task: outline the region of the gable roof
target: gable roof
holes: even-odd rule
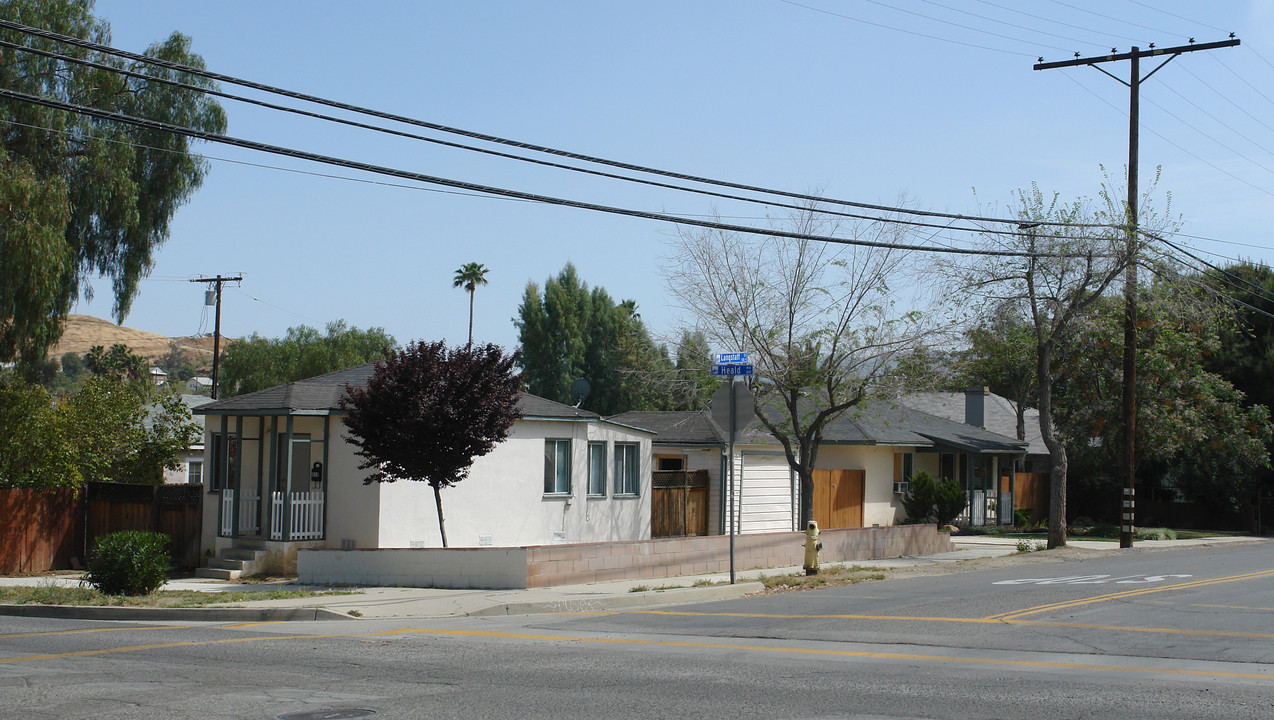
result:
[[[693,445],[720,446],[726,443],[726,434],[711,418],[707,411],[631,411],[611,416],[607,420],[621,424],[648,429],[656,433],[654,443],[658,445]]]
[[[301,380],[222,400],[210,402],[194,409],[195,413],[206,415],[324,415],[341,413],[339,402],[345,395],[347,386],[360,387],[365,385],[375,369],[375,362]],[[602,421],[601,415],[523,392],[518,399],[518,408],[524,419],[587,421]]]
[[[921,392],[904,395],[897,399],[899,403],[917,410],[962,423],[965,416],[965,394],[956,392]],[[984,418],[986,430],[1012,438],[1016,437],[1016,413],[1011,402],[1006,398],[989,392],[985,397]],[[1034,408],[1027,408],[1024,414],[1025,439],[1029,454],[1048,454],[1039,429],[1039,411]]]
[[[825,444],[872,445],[944,449],[975,453],[1022,453],[1026,445],[1014,438],[933,415],[899,404],[881,400],[870,400],[848,410],[827,424],[822,438]],[[754,419],[744,431],[745,441],[761,444],[773,444],[777,442],[758,420]]]

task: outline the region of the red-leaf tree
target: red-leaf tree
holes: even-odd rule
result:
[[[365,387],[347,386],[347,395],[341,402],[344,423],[352,434],[348,439],[358,447],[357,454],[364,458],[359,468],[374,470],[363,483],[392,482],[402,479],[426,482],[433,488],[443,548],[447,545],[440,490],[466,478],[475,458],[486,454],[507,437],[511,425],[520,415],[517,405],[523,380],[514,370],[518,353],[507,354],[497,345],[447,348],[444,342],[415,342],[379,362]]]

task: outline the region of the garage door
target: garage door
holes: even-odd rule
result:
[[[791,470],[784,456],[745,453],[742,457],[742,487],[740,493],[740,532],[747,533],[790,531],[793,527]]]

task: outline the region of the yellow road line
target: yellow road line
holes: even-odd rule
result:
[[[444,636],[523,640],[543,642],[745,651],[798,655],[985,665],[1012,667],[1099,671],[1265,680],[1274,680],[1274,673],[1247,673],[1115,665],[932,655],[758,645],[737,643],[676,641],[604,637],[593,637],[482,631],[418,628],[404,628],[373,633],[353,634],[306,635],[229,638],[206,641],[183,641],[0,659],[0,664],[71,658],[169,648],[251,642],[343,638],[359,638],[407,634],[423,634]]]
[[[132,626],[130,627],[109,627],[74,629],[74,630],[51,631],[6,634],[0,635],[0,640],[15,638],[94,633],[127,630],[149,630],[172,629],[183,629],[189,626]]]
[[[1274,639],[1274,633],[1263,633],[1152,627],[1143,628],[1074,623],[1024,620],[1007,620],[980,618],[901,616],[851,614],[777,614],[755,613],[715,613],[661,610],[640,610],[627,613],[634,614],[699,617],[727,617],[769,619],[834,619],[899,621],[965,624],[1006,624],[1028,626],[1092,629],[1138,633],[1210,636],[1264,639]]]
[[[1062,601],[988,616],[984,619],[1005,621],[1052,610],[1063,609],[1101,602],[1169,591],[1175,591],[1251,579],[1256,579],[1274,575],[1274,569],[1219,578],[1201,580],[1119,592],[1066,601]]]
[[[280,624],[286,621],[262,621],[258,622],[223,625],[214,626],[219,629],[235,629],[256,627],[270,625]]]
[[[1189,607],[1213,608],[1228,609],[1250,610],[1257,611],[1270,612],[1274,611],[1274,608],[1270,607],[1254,607],[1229,605],[1207,604],[1190,604]]]

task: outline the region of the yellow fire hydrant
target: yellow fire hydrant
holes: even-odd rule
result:
[[[816,521],[809,520],[806,531],[805,548],[803,569],[807,575],[816,575],[819,571],[819,552],[822,548],[822,544],[819,540],[819,529]]]

